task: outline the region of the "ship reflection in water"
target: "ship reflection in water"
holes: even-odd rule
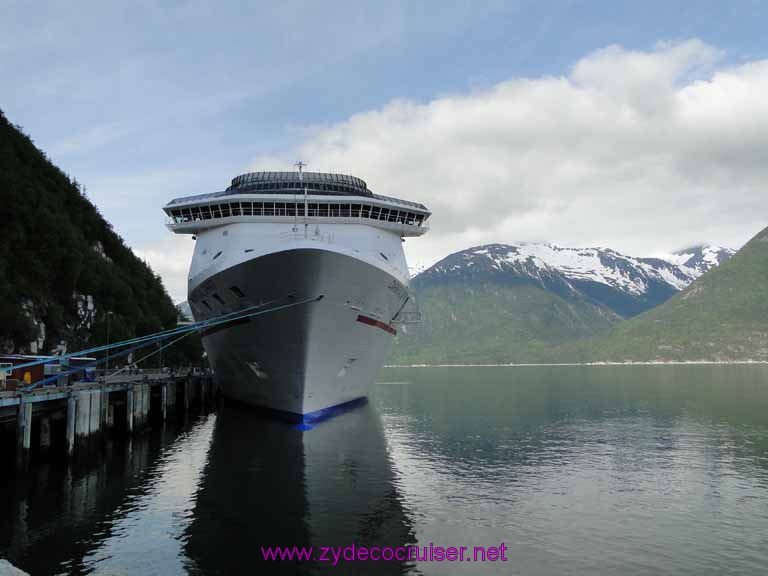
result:
[[[6,557],[32,574],[152,574],[328,574],[400,574],[414,570],[407,562],[301,562],[263,561],[260,546],[346,547],[353,543],[370,547],[413,545],[416,539],[398,493],[378,414],[367,404],[303,432],[287,423],[256,417],[249,408],[226,402],[219,410],[175,431],[160,425],[146,436],[108,445],[107,456],[78,470],[56,465],[38,467],[23,481],[2,480],[3,493],[0,508],[0,557]]]
[[[368,404],[329,420],[306,432],[288,424],[254,417],[252,409],[228,403],[221,409],[214,433],[208,462],[200,484],[193,518],[185,532],[186,555],[203,574],[239,574],[250,564],[254,573],[297,574],[337,573],[342,574],[397,574],[408,571],[408,566],[395,562],[346,562],[342,560],[334,567],[328,562],[306,563],[263,561],[260,547],[265,546],[313,547],[317,552],[322,546],[342,548],[352,545],[371,547],[399,547],[416,541],[397,492],[378,414]]]

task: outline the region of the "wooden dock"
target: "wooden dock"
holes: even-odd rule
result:
[[[171,418],[182,417],[192,409],[202,409],[212,401],[216,393],[212,376],[203,373],[171,374],[160,371],[143,371],[139,373],[107,375],[94,382],[76,382],[68,386],[40,387],[27,392],[17,391],[0,391],[0,425],[6,434],[15,427],[15,447],[17,464],[23,468],[29,460],[31,450],[35,448],[44,451],[63,444],[70,458],[80,449],[85,449],[103,434],[118,431],[128,434],[138,433],[148,424],[150,416],[161,421]]]

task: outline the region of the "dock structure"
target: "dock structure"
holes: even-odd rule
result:
[[[206,408],[217,393],[211,374],[190,371],[184,375],[158,371],[139,371],[138,373],[105,375],[94,382],[76,382],[71,385],[39,387],[31,390],[0,391],[0,428],[4,434],[15,427],[15,447],[17,464],[22,468],[28,463],[32,449],[46,451],[55,446],[62,447],[71,458],[80,450],[86,451],[94,446],[94,441],[104,434],[116,431],[128,434],[138,433],[148,425],[150,419],[162,421],[172,418],[183,418],[192,408]]]

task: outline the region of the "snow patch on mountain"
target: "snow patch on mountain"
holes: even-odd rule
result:
[[[702,274],[732,256],[735,251],[717,246],[695,247],[682,252],[657,258],[645,258],[628,256],[608,248],[571,248],[539,243],[524,243],[516,245],[491,244],[467,249],[445,258],[423,273],[419,277],[457,276],[465,272],[472,275],[480,274],[509,273],[518,277],[525,277],[543,282],[558,277],[568,283],[587,282],[601,284],[634,296],[646,295],[651,288],[666,285],[677,291],[682,290]]]

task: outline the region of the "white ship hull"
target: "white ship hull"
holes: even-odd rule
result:
[[[405,238],[425,234],[430,211],[420,203],[374,194],[362,179],[342,174],[303,171],[299,162],[299,172],[251,172],[237,176],[225,191],[173,199],[165,208],[169,228],[179,234],[191,234],[196,243],[189,274],[188,298],[195,321],[231,318],[237,319],[202,329],[203,344],[221,389],[227,397],[256,406],[298,415],[307,422],[332,414],[331,408],[365,398],[389,352],[396,331],[393,325],[408,301],[409,275],[402,244]],[[275,308],[273,312],[247,317],[237,312]]]
[[[198,320],[265,303],[267,308],[313,298],[321,299],[215,327],[203,332],[203,343],[223,394],[240,402],[302,416],[306,420],[325,416],[329,408],[367,398],[378,371],[386,360],[395,332],[391,322],[407,299],[405,264],[399,237],[369,228],[351,230],[348,225],[342,229],[349,237],[345,241],[329,242],[321,237],[293,233],[257,252],[243,248],[252,238],[253,226],[239,231],[236,224],[229,227],[226,241],[222,242],[221,229],[211,232],[216,238],[199,237],[200,260],[207,263],[213,250],[222,251],[221,263],[213,263],[191,278],[191,300]],[[369,246],[367,251],[350,246]]]

